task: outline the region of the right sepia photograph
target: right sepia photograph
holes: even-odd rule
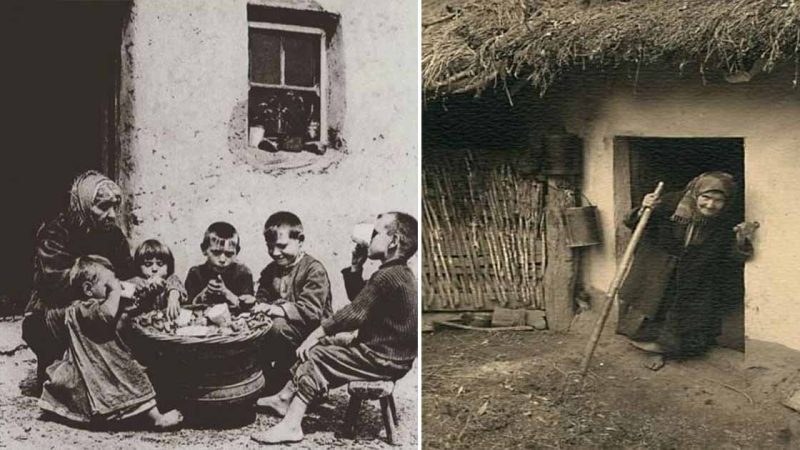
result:
[[[800,250],[798,199],[800,174],[800,4],[792,0],[446,0],[422,0],[421,76],[422,80],[421,387],[422,448],[717,449],[800,448],[800,278],[793,258]]]

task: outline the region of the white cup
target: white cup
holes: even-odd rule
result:
[[[374,230],[373,224],[369,223],[359,223],[354,226],[353,231],[351,237],[352,241],[359,245],[368,246],[372,238],[372,234]]]

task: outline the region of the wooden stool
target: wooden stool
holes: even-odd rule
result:
[[[350,399],[345,418],[345,436],[350,437],[355,437],[357,424],[362,402],[364,400],[379,400],[380,404],[383,421],[387,436],[387,440],[390,445],[396,445],[396,427],[399,423],[393,395],[395,381],[353,381],[348,384],[348,391]]]

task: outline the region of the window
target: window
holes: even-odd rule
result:
[[[318,152],[327,144],[326,90],[327,86],[326,33],[322,28],[307,26],[249,21],[249,105],[248,114],[250,129],[250,145],[269,151],[307,151]]]

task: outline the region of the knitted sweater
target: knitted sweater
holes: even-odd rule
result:
[[[417,300],[417,285],[415,276],[402,260],[386,262],[372,275],[368,281],[364,282],[361,271],[353,272],[348,268],[342,270],[348,295],[353,302],[334,313],[333,317],[324,321],[322,326],[328,336],[345,331],[358,330],[358,335],[353,344],[386,359],[402,362],[412,362],[417,356],[418,305]]]

